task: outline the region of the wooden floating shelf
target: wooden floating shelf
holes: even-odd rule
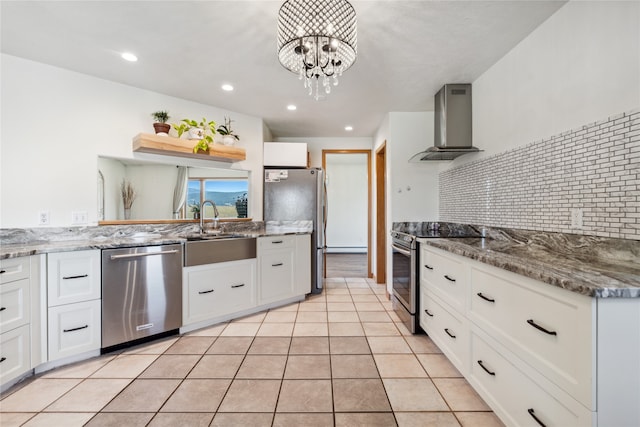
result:
[[[226,162],[232,162],[241,161],[246,159],[246,153],[244,148],[215,144],[211,144],[209,153],[193,153],[193,147],[197,144],[198,140],[187,140],[166,136],[162,136],[151,134],[140,133],[133,138],[133,151],[146,153],[177,156]]]

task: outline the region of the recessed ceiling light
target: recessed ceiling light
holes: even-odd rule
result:
[[[291,111],[294,111],[298,108],[295,105],[291,104],[292,105],[288,105],[287,108],[287,109]]]
[[[121,57],[125,60],[131,62],[135,62],[138,60],[137,56],[132,53],[128,52],[125,52],[121,54]]]
[[[345,126],[345,131],[352,131],[353,129],[353,127],[351,126]]]
[[[225,91],[233,91],[234,87],[232,85],[228,84],[224,84],[220,87]]]

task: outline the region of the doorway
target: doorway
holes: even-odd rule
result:
[[[370,248],[371,240],[371,150],[322,150],[322,166],[325,171],[327,190],[327,225],[325,237],[327,249],[325,253],[325,277],[372,277]]]

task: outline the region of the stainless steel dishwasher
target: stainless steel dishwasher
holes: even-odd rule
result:
[[[120,344],[180,328],[182,320],[182,267],[183,257],[182,244],[152,246],[102,250],[102,349],[112,347]]]

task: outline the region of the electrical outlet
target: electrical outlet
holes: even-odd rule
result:
[[[581,208],[573,208],[575,209],[571,209],[571,228],[576,229],[582,229],[583,227],[583,209]]]
[[[38,225],[49,225],[50,221],[50,215],[49,211],[40,211],[38,215]]]
[[[72,212],[72,224],[74,225],[87,224],[88,220],[88,216],[87,211],[76,211]]]

